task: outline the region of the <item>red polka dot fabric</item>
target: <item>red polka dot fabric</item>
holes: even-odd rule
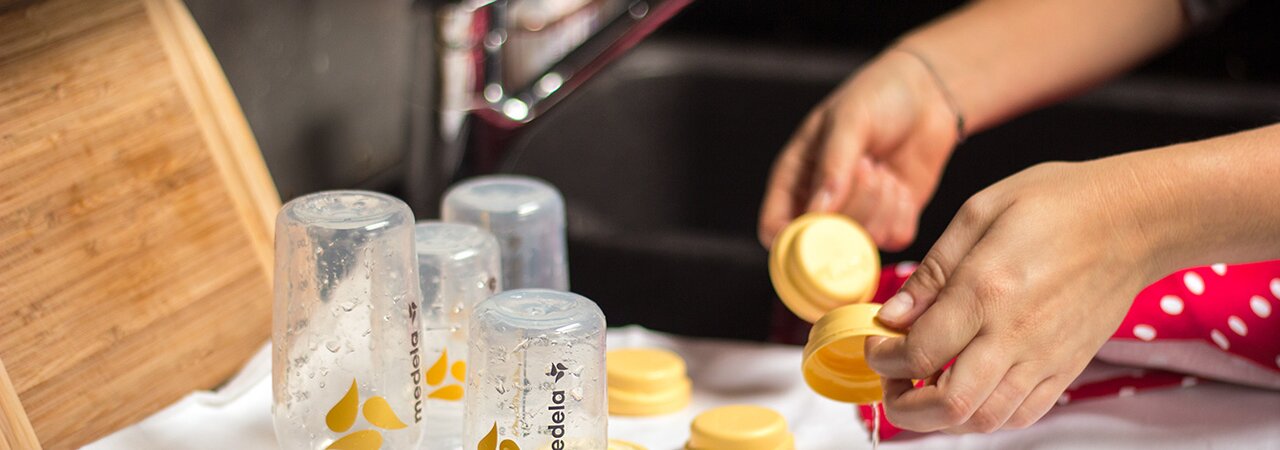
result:
[[[1202,378],[1280,390],[1280,260],[1256,263],[1233,265],[1217,264],[1178,271],[1154,283],[1139,293],[1126,317],[1111,339],[1099,353],[1098,358],[1110,363],[1137,367],[1142,369],[1108,378],[1073,384],[1059,399],[1059,405],[1100,397],[1128,396],[1152,389],[1194,386]],[[882,303],[899,290],[917,266],[911,261],[884,267],[874,302]],[[774,319],[773,337],[777,341],[803,343],[808,324],[796,325],[797,319]],[[880,431],[882,439],[888,439],[901,432],[881,416]],[[860,406],[858,413],[870,430],[872,413],[870,406]]]
[[[1128,314],[1099,358],[1115,363],[1163,368],[1220,380],[1263,387],[1280,388],[1280,299],[1280,260],[1248,264],[1234,265],[1217,264],[1179,271],[1147,287],[1136,298]],[[1147,348],[1147,353],[1112,351],[1109,347]]]

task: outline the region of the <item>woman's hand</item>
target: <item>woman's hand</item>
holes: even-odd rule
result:
[[[882,308],[879,319],[891,326],[910,330],[904,338],[867,340],[868,364],[885,378],[885,410],[890,421],[900,427],[917,431],[982,432],[1029,426],[1045,414],[1121,322],[1136,294],[1166,268],[1152,262],[1154,254],[1142,212],[1168,209],[1176,205],[1154,191],[1159,184],[1136,176],[1128,160],[1137,157],[1133,154],[1081,163],[1051,163],[1035,166],[1000,182],[969,199],[901,291]],[[930,379],[923,388],[913,388],[911,379]],[[954,358],[955,364],[939,375],[942,367]]]
[[[920,213],[932,194],[957,137],[956,117],[924,65],[906,52],[890,50],[879,57],[850,79],[810,113],[774,164],[760,215],[759,231],[762,243],[769,247],[777,233],[796,217],[808,211],[842,212],[863,224],[878,246],[888,250],[903,249],[914,240]]]
[[[881,249],[898,250],[913,242],[919,214],[932,193],[956,139],[956,118],[924,65],[905,52],[890,49],[860,71],[811,113],[775,162],[760,215],[759,238],[767,247],[787,222],[807,211],[841,212],[863,223]],[[899,44],[926,56],[964,115],[966,132],[971,134],[994,125],[1021,112],[1052,102],[1101,82],[1175,41],[1186,27],[1180,2],[1167,0],[1058,0],[1029,2],[988,0],[973,2],[901,38]]]

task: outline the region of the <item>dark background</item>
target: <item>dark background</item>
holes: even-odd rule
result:
[[[187,4],[206,35],[242,105],[284,200],[320,189],[356,187],[398,192],[406,144],[410,60],[417,57],[411,45],[414,17],[412,0],[270,0],[187,0]],[[962,3],[957,1],[807,0],[697,0],[655,36],[742,42],[866,53],[882,47],[900,34]],[[1256,0],[1249,2],[1215,29],[1203,32],[1138,71],[1142,73],[1217,80],[1227,83],[1276,83],[1280,78],[1280,28],[1280,2]]]

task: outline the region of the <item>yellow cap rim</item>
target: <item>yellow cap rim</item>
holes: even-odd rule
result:
[[[608,407],[610,415],[629,416],[650,416],[667,414],[677,412],[691,404],[692,384],[688,378],[682,378],[672,387],[660,392],[636,392],[613,388],[607,389]]]
[[[789,433],[786,437],[785,441],[778,445],[774,450],[796,450],[794,435]],[[692,447],[687,442],[684,448],[686,450],[718,450],[720,449],[704,448],[698,448]]]
[[[789,258],[792,242],[797,234],[810,223],[816,219],[816,215],[805,215],[795,220],[782,231],[773,245],[769,261],[770,277],[776,291],[785,306],[802,319],[811,323],[816,322],[824,312],[821,308],[806,300],[805,296],[791,279],[787,262]]]
[[[627,441],[616,439],[608,439],[608,450],[648,450],[647,448],[641,445]]]
[[[883,396],[879,376],[866,365],[863,353],[864,339],[869,336],[897,337],[903,334],[884,326],[875,318],[881,304],[853,304],[834,309],[818,321],[811,330],[810,338],[803,351],[802,370],[805,380],[812,390],[823,396],[837,401],[860,404],[865,404],[881,400]]]

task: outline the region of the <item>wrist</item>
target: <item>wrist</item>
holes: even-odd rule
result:
[[[940,106],[944,106],[954,120],[955,136],[954,142],[958,144],[963,142],[967,136],[966,121],[964,112],[957,100],[948,83],[925,53],[909,45],[900,43],[891,47],[886,51],[908,55],[912,60],[922,68],[925,76],[917,81],[925,85],[917,92],[931,92],[928,104],[932,105],[935,111],[941,109]]]
[[[1095,189],[1091,196],[1098,206],[1096,210],[1102,219],[1095,224],[1102,226],[1095,232],[1103,240],[1099,250],[1107,254],[1133,275],[1139,289],[1187,265],[1185,244],[1188,230],[1193,228],[1178,222],[1177,199],[1183,188],[1182,181],[1161,172],[1159,151],[1138,151],[1080,163],[1091,168],[1089,176]]]
[[[949,98],[949,93],[943,90],[947,88],[940,83],[938,78],[930,69],[927,62],[922,62],[918,56],[894,46],[885,49],[872,64],[881,66],[899,82],[904,84],[906,94],[915,105],[916,130],[929,130],[930,134],[951,144],[946,146],[950,150],[965,137],[964,119],[958,108]]]
[[[1276,257],[1276,215],[1268,208],[1257,208],[1262,202],[1250,202],[1251,184],[1258,179],[1244,174],[1253,167],[1266,166],[1265,162],[1247,157],[1248,152],[1240,152],[1220,144],[1236,141],[1236,135],[1209,140],[1129,153],[1098,160],[1115,168],[1110,175],[1121,181],[1110,194],[1128,200],[1119,209],[1127,212],[1137,247],[1148,281],[1154,281],[1179,269],[1217,263],[1240,263]]]

